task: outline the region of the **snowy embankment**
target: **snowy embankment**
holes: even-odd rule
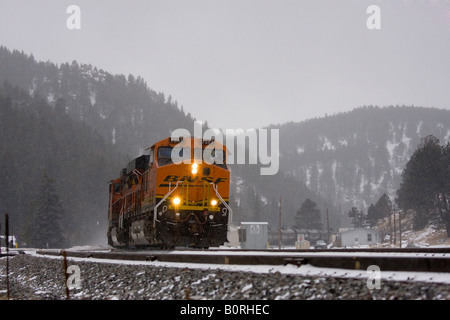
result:
[[[395,221],[392,216],[389,224],[389,217],[379,220],[375,228],[380,234],[381,239],[383,242],[382,246],[387,247],[400,247],[400,238],[402,243],[401,248],[414,247],[450,247],[450,237],[448,237],[445,227],[443,225],[429,224],[420,230],[414,230],[413,225],[413,214],[410,212],[402,214],[401,223],[398,218],[398,213]]]
[[[299,267],[291,265],[283,266],[254,266],[171,263],[162,262],[102,260],[87,258],[69,258],[69,265],[80,267],[80,288],[71,290],[71,299],[185,299],[187,289],[193,297],[209,299],[389,299],[450,299],[450,273],[390,272],[381,272],[380,289],[368,289],[369,274],[364,270],[350,270],[318,268],[307,265]],[[10,258],[11,293],[15,299],[65,299],[63,265],[61,257],[43,257],[32,252]],[[5,289],[5,257],[0,262],[0,290]]]

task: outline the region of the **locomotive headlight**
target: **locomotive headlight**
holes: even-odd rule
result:
[[[211,201],[211,205],[214,206],[216,206],[218,202],[216,202],[218,201],[214,199]]]
[[[192,174],[197,174],[198,170],[198,165],[197,163],[193,163],[192,166],[192,171],[191,169]]]
[[[179,205],[181,201],[180,198],[176,197],[172,200],[172,201],[174,205]]]

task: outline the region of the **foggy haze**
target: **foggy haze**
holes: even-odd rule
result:
[[[34,55],[35,59],[59,63],[76,61],[117,73],[140,75],[146,80],[150,88],[169,96],[199,120],[207,120],[210,126],[224,128],[250,128],[291,121],[299,121],[350,110],[363,105],[412,105],[450,109],[450,85],[450,1],[299,1],[236,0],[230,1],[185,0],[143,1],[64,1],[56,0],[34,1],[12,1],[0,0],[0,45]],[[68,5],[77,4],[81,10],[81,30],[69,30],[66,25]],[[365,10],[373,3],[381,8],[381,30],[369,30],[366,23],[370,15]]]

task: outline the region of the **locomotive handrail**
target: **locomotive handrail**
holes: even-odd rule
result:
[[[181,181],[177,181],[176,185],[174,189],[170,190],[171,186],[171,183],[169,183],[169,192],[162,198],[160,202],[157,203],[154,209],[153,223],[153,227],[156,227],[157,215],[157,210],[161,203],[163,203],[167,198],[171,194],[172,194],[175,189],[177,189],[179,183],[184,181],[179,180]]]
[[[219,193],[217,189],[218,187],[218,185],[217,185],[212,182],[210,182],[211,185],[217,196],[221,202],[228,210],[230,214],[229,215],[229,219],[228,219],[229,224],[232,223],[232,218],[233,212],[231,208],[224,200]]]

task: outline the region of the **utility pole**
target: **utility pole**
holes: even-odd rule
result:
[[[392,207],[391,205],[391,210],[390,210],[388,215],[389,223],[389,244],[392,245],[392,237],[393,239],[392,234]]]
[[[66,299],[69,300],[70,300],[70,292],[68,284],[68,272],[67,274],[68,267],[67,258],[67,254],[65,250],[62,250],[61,252],[63,256],[63,268],[65,281],[65,285]]]
[[[9,216],[7,212],[5,215],[5,227],[6,247],[6,276],[7,294],[7,300],[10,300],[9,280]]]
[[[399,236],[400,244],[400,248],[402,248],[402,236],[401,221],[401,215],[402,211],[399,211]]]
[[[330,242],[330,235],[329,220],[329,216],[328,207],[326,211],[327,213],[327,244],[331,243]]]
[[[394,209],[394,215],[393,213],[394,217],[394,225],[393,223],[394,229],[393,227],[394,235],[394,246],[396,246],[396,213]]]
[[[281,198],[280,196],[279,205],[279,220],[278,237],[278,242],[279,250],[281,250]]]

